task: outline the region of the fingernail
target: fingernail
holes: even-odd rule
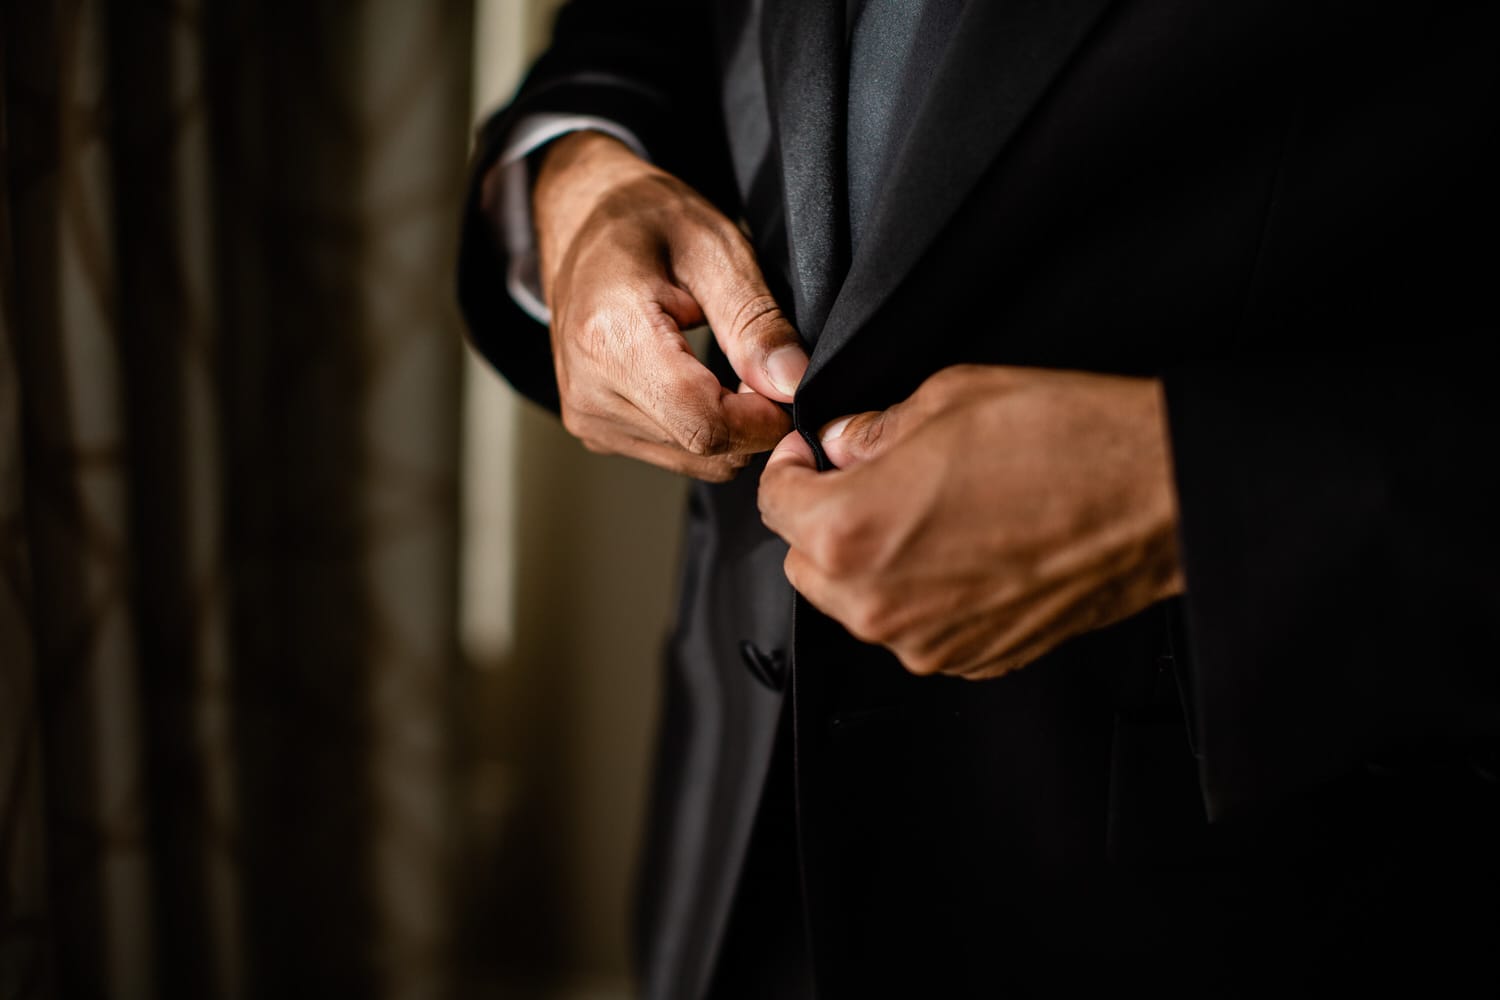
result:
[[[820,435],[820,440],[825,448],[843,434],[847,426],[853,418],[851,414],[828,425]]]
[[[797,387],[808,365],[808,357],[800,347],[789,345],[776,349],[768,357],[765,364],[766,374],[771,382],[780,392],[789,397],[794,395]]]

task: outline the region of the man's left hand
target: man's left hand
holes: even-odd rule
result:
[[[959,366],[938,372],[900,405],[832,421],[821,433],[823,448],[836,469],[819,474],[810,447],[794,431],[778,444],[761,477],[759,503],[764,522],[792,546],[784,567],[793,587],[863,641],[886,645],[912,673],[992,678],[1023,666],[1072,636],[1115,622],[1184,589],[1176,542],[1176,508],[1161,389],[1157,380],[996,366]]]

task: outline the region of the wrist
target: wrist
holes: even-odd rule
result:
[[[576,236],[598,205],[620,186],[657,170],[620,141],[599,131],[582,130],[561,135],[541,150],[532,193],[532,214],[536,232],[542,290],[549,302],[553,276]]]
[[[537,151],[537,188],[539,192],[546,186],[574,182],[598,170],[601,164],[620,162],[645,163],[627,145],[615,137],[594,129],[580,129],[562,134]]]

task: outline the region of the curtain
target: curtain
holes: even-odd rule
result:
[[[455,935],[453,812],[460,352],[450,277],[469,128],[471,6],[464,2],[154,3],[0,1],[0,594],[0,997],[429,996],[449,991]]]

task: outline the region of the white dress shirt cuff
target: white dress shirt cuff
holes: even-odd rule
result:
[[[526,159],[529,154],[562,135],[579,130],[595,130],[616,138],[644,159],[650,159],[636,135],[613,121],[589,116],[554,113],[539,113],[523,117],[511,131],[496,165],[501,171],[500,223],[508,256],[507,289],[512,298],[523,310],[543,324],[550,323],[550,311],[542,300],[536,240],[532,216],[530,182]]]

